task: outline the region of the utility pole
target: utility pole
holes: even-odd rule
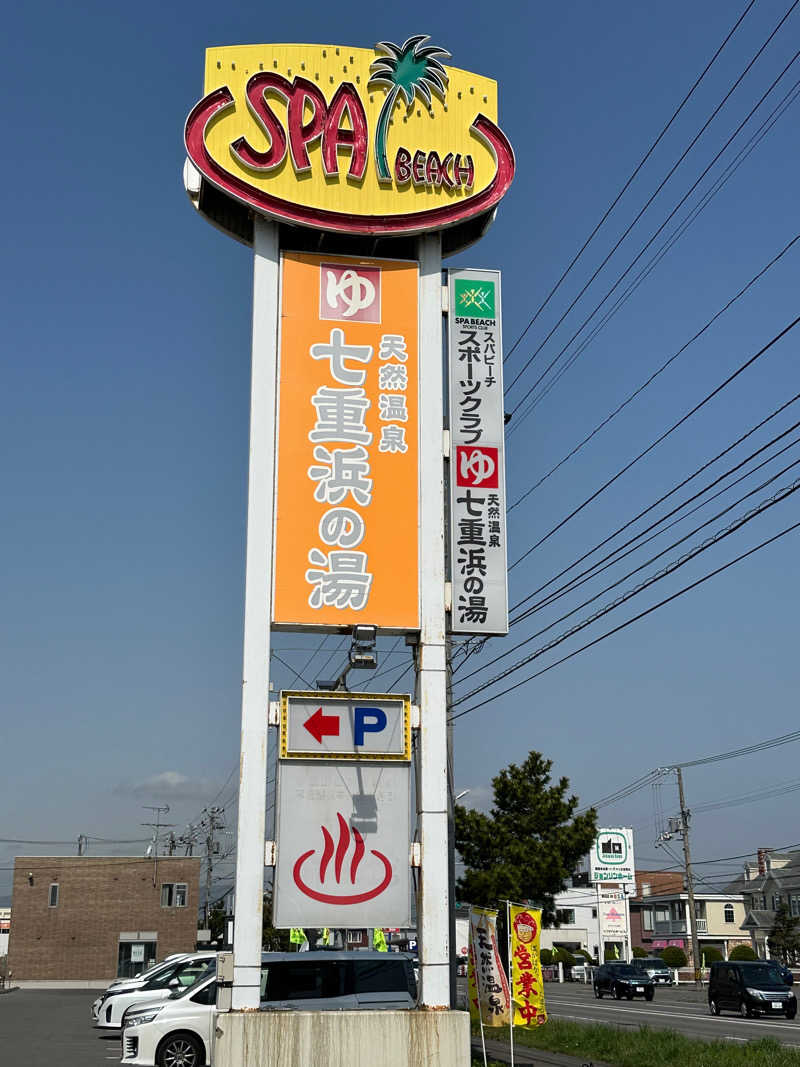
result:
[[[144,809],[152,811],[156,813],[156,822],[145,822],[141,824],[147,826],[153,829],[153,835],[151,843],[149,847],[152,851],[154,861],[153,876],[153,887],[155,888],[157,884],[157,869],[159,832],[162,827],[166,828],[174,826],[176,824],[162,824],[160,821],[162,814],[167,814],[170,810],[169,805],[161,806],[143,806]]]
[[[695,907],[694,887],[691,857],[689,832],[690,812],[686,807],[681,766],[676,766],[680,808],[681,830],[683,845],[689,913],[693,963],[696,987],[701,988],[700,958]]]
[[[209,928],[210,914],[210,897],[213,866],[213,858],[216,853],[217,847],[215,836],[216,830],[222,828],[224,824],[222,820],[224,808],[213,806],[204,810],[207,817],[206,828],[207,832],[205,840],[206,848],[206,883],[205,906],[205,927]]]

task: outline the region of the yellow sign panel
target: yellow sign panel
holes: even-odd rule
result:
[[[418,263],[411,261],[364,259],[342,256],[285,253],[282,258],[279,375],[279,406],[273,619],[275,625],[346,629],[358,623],[399,630],[419,628]]]
[[[493,80],[442,64],[449,54],[419,35],[398,46],[386,42],[369,49],[301,44],[246,45],[211,48],[206,51],[205,95],[186,119],[186,144],[189,157],[204,178],[230,196],[267,215],[321,229],[342,232],[400,234],[439,229],[491,211],[509,187],[514,173],[513,151],[497,124],[497,85]]]
[[[541,910],[511,905],[509,911],[511,930],[511,959],[513,1018],[513,1025],[530,1026],[543,1025],[547,1020],[544,996],[544,989],[540,958]]]

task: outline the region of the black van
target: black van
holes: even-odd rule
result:
[[[751,1018],[755,1015],[784,1015],[789,1019],[794,1019],[797,1012],[797,1000],[790,987],[785,984],[775,966],[765,961],[730,961],[711,963],[708,993],[709,1011],[714,1015],[719,1015],[722,1010],[738,1011],[743,1017]]]

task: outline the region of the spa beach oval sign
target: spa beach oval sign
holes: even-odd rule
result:
[[[263,215],[321,230],[355,234],[406,235],[441,229],[490,212],[509,188],[514,174],[514,156],[510,143],[497,125],[497,85],[493,80],[443,65],[449,54],[421,34],[400,45],[382,41],[374,50],[300,44],[218,47],[206,51],[205,94],[186,119],[185,140],[189,158],[202,177],[225,194]]]

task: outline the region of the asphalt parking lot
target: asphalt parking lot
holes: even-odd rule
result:
[[[102,1067],[120,1061],[121,1049],[118,1032],[95,1030],[91,1025],[90,1007],[98,992],[89,990],[15,990],[0,996],[0,1063],[6,1067]]]

